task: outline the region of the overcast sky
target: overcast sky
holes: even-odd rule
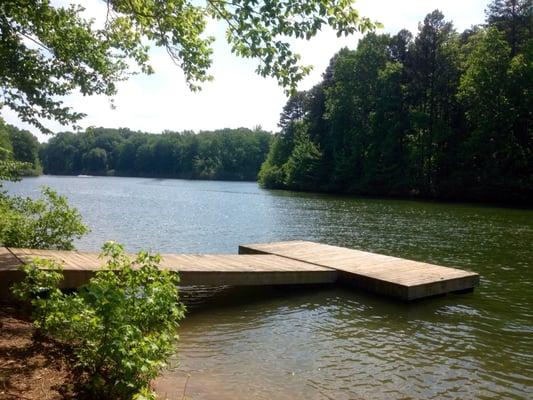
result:
[[[256,62],[252,60],[243,60],[232,55],[224,40],[224,25],[212,23],[207,30],[217,39],[214,49],[214,61],[211,72],[216,80],[204,84],[201,92],[193,93],[188,90],[181,72],[170,60],[165,52],[159,49],[152,50],[151,59],[156,73],[149,76],[138,75],[118,85],[118,93],[114,98],[116,109],[111,109],[108,98],[101,96],[84,97],[80,95],[69,96],[65,103],[88,115],[81,122],[81,126],[127,127],[131,129],[157,133],[166,130],[180,131],[185,130],[208,130],[227,127],[253,127],[259,125],[268,130],[276,130],[279,115],[287,97],[273,79],[260,77],[254,73]],[[456,29],[461,30],[484,21],[484,13],[488,0],[358,0],[355,4],[361,14],[382,23],[385,27],[380,31],[394,34],[404,27],[416,33],[418,24],[426,14],[437,8],[443,12],[447,20],[453,21]],[[318,82],[331,57],[343,46],[355,48],[360,35],[338,39],[333,32],[326,30],[310,41],[299,41],[294,47],[302,56],[302,63],[314,65],[314,70],[301,84],[299,89],[307,89]],[[21,122],[14,112],[4,107],[0,113],[7,122],[32,131],[42,141],[48,139],[34,128]],[[98,19],[105,18],[104,2],[96,0],[82,0],[76,2],[85,5],[88,14]],[[47,126],[56,131],[69,129],[50,121]],[[66,0],[57,0],[53,3],[71,3]]]

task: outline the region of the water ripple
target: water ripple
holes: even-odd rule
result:
[[[162,393],[179,393],[173,399],[181,399],[185,373],[191,373],[187,396],[196,400],[221,399],[295,400],[414,399],[528,399],[533,397],[533,216],[532,211],[470,205],[372,199],[260,190],[254,183],[108,178],[40,177],[5,186],[8,190],[35,197],[41,184],[52,186],[79,208],[93,232],[76,244],[83,250],[98,250],[105,239],[114,239],[125,244],[128,250],[155,249],[164,252],[203,253],[236,253],[238,244],[295,239],[305,239],[472,270],[481,274],[481,284],[475,293],[436,298],[407,305],[341,288],[304,290],[267,288],[240,289],[228,288],[195,288],[181,292],[190,310],[180,329],[178,368],[169,370],[162,378],[167,388]]]

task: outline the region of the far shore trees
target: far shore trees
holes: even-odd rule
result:
[[[165,131],[160,134],[152,134],[125,129],[92,128],[82,133],[60,132],[40,147],[40,158],[45,173],[60,175],[76,175],[81,174],[199,179],[238,180],[256,180],[259,169],[268,152],[272,137],[271,133],[259,129],[251,130],[246,128],[224,129],[194,133],[190,131],[180,132]]]

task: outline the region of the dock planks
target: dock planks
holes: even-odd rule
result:
[[[412,300],[457,291],[471,290],[479,281],[479,275],[471,272],[388,256],[306,241],[291,241],[272,243],[245,245],[239,246],[239,255],[162,254],[161,267],[180,273],[181,285],[274,285],[297,284],[324,284],[339,281],[375,293],[407,300]],[[78,287],[87,282],[104,261],[95,253],[72,251],[65,251],[5,248],[0,248],[0,299],[8,298],[9,286],[23,277],[18,267],[36,257],[55,259],[63,265],[64,275],[63,287],[70,288]]]
[[[316,265],[336,269],[339,273],[339,280],[368,291],[405,300],[413,300],[453,292],[472,290],[479,282],[479,274],[454,268],[446,267],[351,249],[306,241],[287,241],[271,243],[244,245],[239,246],[239,254],[272,254]]]
[[[180,285],[263,285],[312,284],[323,284],[336,282],[337,273],[332,269],[273,255],[232,255],[162,254],[161,267],[180,273]],[[67,288],[79,287],[88,281],[104,262],[96,253],[71,251],[42,250],[10,248],[0,248],[0,299],[9,297],[8,287],[22,278],[22,273],[18,271],[18,267],[36,257],[54,259],[62,264],[64,276],[62,287]]]

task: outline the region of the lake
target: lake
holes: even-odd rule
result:
[[[263,190],[254,183],[101,177],[71,177],[43,176],[5,185],[10,192],[38,197],[40,185],[48,185],[64,195],[78,208],[92,232],[75,244],[80,250],[98,250],[105,240],[119,240],[130,252],[142,249],[182,253],[237,253],[239,244],[296,239],[310,240],[476,271],[481,275],[481,285],[472,293],[442,297],[406,304],[339,287],[287,288],[198,288],[197,292],[185,291],[190,310],[180,329],[179,358],[157,383],[158,391],[170,399],[181,399],[186,382],[186,395],[192,399],[296,399],[524,399],[533,397],[533,211],[475,205],[375,199]]]

